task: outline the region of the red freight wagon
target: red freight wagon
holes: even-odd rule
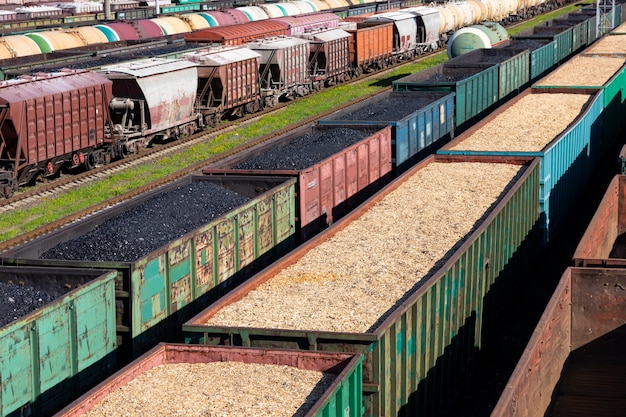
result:
[[[112,82],[101,75],[87,71],[67,71],[69,72],[47,74],[3,82],[0,86],[0,194],[11,195],[18,185],[23,185],[40,175],[47,176],[55,175],[64,164],[72,167],[95,162],[97,147],[108,141],[105,135],[105,125],[109,118],[109,105],[112,95]]]
[[[288,26],[283,23],[271,20],[264,20],[266,21],[251,22],[244,25],[238,25],[206,29],[187,34],[184,38],[186,42],[207,43],[215,43],[225,45],[239,45],[254,41],[263,38],[277,36],[286,36],[288,31]]]

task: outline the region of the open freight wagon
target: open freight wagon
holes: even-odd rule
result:
[[[460,158],[431,155],[365,202],[359,208],[250,279],[183,325],[186,343],[199,344],[262,347],[361,353],[365,355],[363,377],[365,416],[378,417],[384,416],[434,414],[447,406],[464,383],[483,346],[487,345],[524,273],[536,255],[539,217],[539,160],[529,158],[494,163],[488,158]]]
[[[612,180],[607,189],[601,202],[574,253],[573,260],[575,266],[584,267],[611,267],[626,268],[626,209],[625,205],[626,199],[626,175],[617,175]]]
[[[451,139],[454,133],[454,93],[448,92],[424,91],[414,92],[386,92],[372,97],[331,114],[319,121],[319,125],[334,126],[375,126],[383,123],[391,127],[392,163],[396,175],[406,170]]]
[[[284,134],[274,140],[235,154],[203,169],[204,175],[215,176],[239,174],[253,176],[284,176],[296,178],[296,229],[297,244],[309,239],[352,210],[391,180],[392,172],[392,150],[391,127],[380,124],[361,126],[342,125],[334,126],[309,125]]]
[[[293,248],[295,244],[295,180],[290,178],[233,176],[218,177],[189,176],[48,234],[3,253],[0,262],[6,265],[89,268],[117,271],[116,284],[116,326],[121,363],[144,352],[160,341],[176,340],[181,323],[199,311],[202,305],[223,293]]]
[[[603,107],[603,91],[599,89],[544,89],[530,88],[519,95],[437,151],[438,154],[446,155],[489,156],[493,158],[539,157],[541,172],[541,204],[543,239],[544,246],[555,235],[587,182],[598,160],[591,151],[604,142],[601,128]],[[548,113],[558,115],[558,118],[545,117]]]
[[[571,267],[565,270],[515,369],[490,417],[555,417],[560,416],[583,417],[592,416],[596,417],[619,416],[624,414],[626,402],[626,357],[624,353],[626,342],[626,269],[579,268]]]
[[[306,417],[362,417],[362,355],[319,352],[181,345],[161,343],[60,411],[54,417],[78,417],[90,412],[98,412],[110,415],[135,415],[139,409],[142,415],[161,416],[179,414],[183,409],[186,415],[237,415],[246,416],[295,415]]]
[[[0,266],[0,286],[3,296],[3,314],[0,330],[0,379],[2,383],[0,399],[0,416],[19,415],[49,415],[109,375],[116,369],[117,361],[114,352],[117,347],[115,329],[115,271],[110,270]]]

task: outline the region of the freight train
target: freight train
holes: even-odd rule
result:
[[[601,42],[624,32],[598,40],[582,55],[601,66],[621,58],[622,64],[608,81],[586,81],[594,85],[551,84],[551,78],[523,93],[450,144],[409,169],[340,222],[283,257],[296,232],[294,210],[307,208],[294,190],[295,178],[207,175],[187,181],[181,189],[193,195],[175,201],[185,204],[196,196],[192,182],[217,182],[251,196],[251,200],[185,235],[165,242],[145,255],[120,260],[70,259],[47,256],[56,245],[62,256],[67,242],[84,236],[97,239],[105,233],[104,222],[164,193],[163,189],[41,237],[2,254],[4,279],[35,284],[31,278],[38,273],[71,290],[60,301],[5,326],[9,354],[0,358],[7,395],[1,396],[5,412],[42,410],[49,415],[72,395],[116,368],[116,349],[138,349],[132,354],[139,355],[155,333],[172,340],[174,332],[184,332],[187,343],[338,352],[363,355],[363,371],[353,388],[361,393],[358,401],[340,405],[341,415],[374,417],[443,412],[477,362],[477,352],[493,341],[494,329],[507,311],[511,298],[526,277],[526,269],[564,223],[560,220],[571,210],[580,190],[623,124],[625,74],[623,40],[599,53]],[[318,265],[310,264],[295,279],[278,282],[268,294],[286,289],[289,297],[260,302],[243,318],[263,319],[263,305],[289,319],[301,318],[289,329],[272,317],[263,325],[214,324],[207,321],[267,281],[272,285],[281,270],[304,264],[313,252],[331,247]],[[355,183],[371,172],[370,168],[354,170],[353,163],[368,159],[385,144],[388,153],[393,154],[392,142],[373,138],[379,147],[368,153],[360,144],[343,163],[332,160],[336,171],[329,177],[304,177],[304,187],[342,181],[339,173],[356,172]],[[469,145],[487,125],[495,128],[500,150],[473,151]],[[544,143],[537,151],[517,146],[530,138],[518,136],[530,119],[534,132],[541,130]],[[404,132],[396,125],[396,135],[416,135],[416,144],[441,116],[435,113],[417,132]],[[328,313],[332,330],[306,320],[320,313],[327,304],[335,306]],[[153,239],[130,241],[125,234],[109,243],[130,251]],[[58,280],[64,268],[91,269],[75,279]],[[77,247],[80,254],[105,248],[105,242]],[[362,299],[335,292],[340,286],[357,290]],[[530,98],[539,100],[522,116],[520,105]],[[217,301],[190,321],[189,314],[206,307],[207,300]],[[376,303],[373,326],[359,315],[372,312]],[[127,344],[118,345],[114,336],[133,335]],[[327,286],[304,295],[305,286],[323,284]],[[354,319],[359,327],[349,330],[339,327]],[[545,120],[555,121],[552,131],[544,131]],[[396,290],[389,304],[376,304]],[[96,270],[102,271],[100,278],[86,283]],[[276,260],[271,266],[252,276],[252,272]],[[577,103],[578,107],[565,116],[568,106]],[[172,209],[166,200],[161,210]],[[186,208],[195,215],[204,211]],[[171,221],[157,223],[164,229]],[[432,231],[421,228],[438,224]],[[406,86],[412,79],[397,81]],[[408,205],[421,201],[421,208]],[[559,115],[549,120],[546,113]],[[108,232],[121,233],[113,226]]]
[[[105,21],[92,25],[61,29],[30,32],[23,34],[0,37],[0,59],[16,58],[70,49],[75,50],[109,42],[133,42],[139,39],[144,40],[159,39],[164,37],[173,38],[207,28],[227,26],[257,21],[335,11],[328,4],[309,1],[298,1],[286,3],[266,4],[225,9],[139,19],[112,23]],[[469,0],[455,3],[424,5],[414,4],[410,2],[393,4],[398,7],[420,6],[416,9],[402,10],[402,13],[412,13],[423,18],[415,23],[418,27],[419,38],[427,38],[429,43],[444,41],[457,29],[483,21],[501,22],[506,23],[530,17],[553,9],[568,3],[567,0],[536,1],[532,0],[521,2],[505,0]],[[366,16],[383,11],[392,11],[381,7],[375,10],[356,14],[354,16]]]
[[[217,124],[223,117],[237,116],[275,105],[279,100],[305,95],[331,83],[338,83],[364,72],[379,68],[441,46],[440,29],[442,23],[432,8],[418,8],[403,12],[379,14],[340,29],[338,17],[327,13],[284,18],[197,31],[186,36],[188,42],[204,42],[223,46],[189,54],[183,60],[151,60],[101,68],[98,72],[69,71],[5,81],[0,88],[3,108],[0,166],[0,196],[11,196],[18,187],[41,177],[52,178],[63,169],[90,168],[138,151],[156,140],[174,139]],[[190,81],[182,85],[177,81],[181,78]],[[566,43],[558,42],[560,51]],[[569,53],[574,51],[570,43]]]

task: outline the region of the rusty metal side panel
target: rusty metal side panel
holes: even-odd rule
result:
[[[107,379],[101,384],[57,413],[55,417],[76,417],[84,415],[108,395],[130,383],[140,375],[155,367],[181,363],[189,364],[219,362],[239,362],[253,364],[279,365],[300,369],[317,371],[335,375],[333,382],[310,408],[305,417],[362,417],[362,388],[361,377],[363,356],[356,354],[349,354],[261,349],[246,349],[205,346],[197,346],[161,343],[123,369]],[[224,391],[224,397],[228,399],[229,393]],[[186,401],[183,394],[180,401]]]
[[[259,58],[255,58],[228,64],[220,69],[221,80],[225,85],[223,109],[230,109],[250,102],[256,99],[260,90],[259,79]]]
[[[550,403],[552,394],[561,374],[561,370],[570,352],[571,305],[572,299],[572,279],[571,268],[568,268],[563,275],[538,324],[524,352],[492,413],[490,417],[543,417]]]
[[[579,243],[573,255],[574,265],[579,266],[594,265],[598,265],[602,264],[602,260],[608,258],[613,245],[620,231],[619,225],[620,215],[619,211],[621,207],[620,201],[623,197],[625,193],[624,187],[626,187],[626,177],[619,175],[613,178],[589,225]]]
[[[391,152],[391,129],[389,125],[353,145],[300,173],[300,201],[301,213],[300,226],[303,231],[303,240],[320,231],[325,227],[344,215],[352,208],[365,199],[358,195],[390,173],[392,169]]]

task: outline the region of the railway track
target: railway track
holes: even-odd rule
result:
[[[263,117],[286,107],[290,103],[282,103],[278,106],[231,122],[223,123],[217,128],[145,150],[140,153],[101,167],[75,175],[69,175],[19,191],[13,197],[0,201],[0,214],[37,206],[43,201],[108,177],[117,172],[123,171],[137,165],[154,162],[173,155],[196,144],[206,142],[221,134],[262,119]],[[44,226],[0,243],[0,252],[4,251],[68,224],[96,213],[106,208],[124,201],[178,179],[229,156],[273,139],[289,131],[297,129],[342,108],[389,90],[389,88],[383,88],[375,93],[366,95],[320,114],[307,118],[266,135],[261,136],[210,158],[188,166],[183,169],[123,194],[91,206],[49,223]],[[405,65],[417,63],[445,50],[419,56],[414,59],[372,74],[366,74],[343,85],[352,84],[380,77]]]

